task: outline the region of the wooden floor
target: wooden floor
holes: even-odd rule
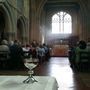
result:
[[[71,67],[70,68],[69,62],[67,57],[54,57],[50,58],[50,60],[45,62],[42,64],[37,66],[37,68],[35,70],[35,75],[42,76],[51,76],[55,77],[58,83],[59,89],[57,90],[90,90],[90,85],[89,87],[90,83],[90,73],[82,73],[74,72]],[[5,71],[0,71],[0,75],[27,75],[27,70],[15,71],[7,71],[3,70]],[[88,80],[88,85],[84,82],[83,82],[82,78],[79,77],[84,75],[87,75],[83,77],[86,78],[84,77],[89,77],[87,78]]]

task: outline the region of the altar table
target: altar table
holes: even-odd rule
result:
[[[31,83],[33,84],[28,83],[27,85],[27,83],[23,83],[23,81],[29,76],[21,76],[18,75],[14,76],[0,76],[0,90],[58,90],[58,85],[56,79],[54,77],[46,76],[34,76],[34,78],[39,82]]]

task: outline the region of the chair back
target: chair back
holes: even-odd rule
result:
[[[79,52],[79,63],[78,67],[80,68],[77,68],[81,71],[90,71],[90,52],[88,51],[83,51]]]
[[[9,56],[9,52],[5,51],[0,51],[0,61],[4,61],[9,59],[10,57]]]
[[[89,62],[90,60],[89,61],[90,57],[90,52],[88,51],[80,51],[79,54],[79,60],[81,63],[84,62]]]

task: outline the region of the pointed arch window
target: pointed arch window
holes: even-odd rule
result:
[[[71,34],[72,32],[72,20],[71,15],[70,15],[67,13],[62,11],[60,12],[59,12],[53,15],[52,18],[52,33],[55,34]]]

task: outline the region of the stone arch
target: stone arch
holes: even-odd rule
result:
[[[51,21],[52,19],[51,19],[54,14],[60,11],[62,11],[68,13],[72,17],[72,33],[70,35],[77,35],[77,34],[75,30],[77,30],[78,27],[77,27],[76,21],[77,22],[77,18],[76,18],[78,14],[77,14],[78,11],[77,10],[79,9],[79,6],[78,3],[75,3],[75,5],[74,6],[71,6],[67,8],[65,8],[65,6],[57,9],[57,7],[53,9],[48,10],[48,12],[46,17],[46,28],[44,29],[48,30],[46,34],[46,38],[47,38],[47,36],[49,36],[48,34],[51,33],[51,28],[52,28]],[[72,7],[72,9],[70,7]],[[73,19],[75,19],[73,20]],[[78,7],[77,6],[78,6]],[[77,7],[77,8],[76,7]],[[47,39],[46,39],[47,40]]]
[[[26,32],[27,34],[26,29],[26,19],[22,16],[20,16],[17,20],[17,38],[21,43],[25,43],[26,41]]]
[[[48,0],[42,0],[40,3],[39,7],[37,12],[39,13],[37,14],[40,14],[44,6],[47,1]]]
[[[38,40],[36,41],[42,42],[42,33],[40,25],[40,20],[42,11],[44,6],[47,1],[48,0],[41,0],[39,4],[38,8],[36,12],[37,16],[36,14],[36,21],[37,19],[36,23],[38,23],[38,27],[37,28],[39,33],[38,36]]]
[[[4,38],[5,28],[5,16],[1,8],[0,11],[0,40],[4,39],[5,37]]]
[[[79,16],[81,25],[80,29],[80,33],[82,33],[78,36],[80,36],[80,39],[87,40],[88,39],[87,36],[88,35],[87,28],[88,30],[87,25],[87,20],[86,22],[87,16],[88,15],[87,12],[88,12],[87,9],[88,11],[87,4],[88,2],[83,0],[79,0],[80,9]]]
[[[81,3],[82,0],[77,1],[74,6],[75,6],[75,8],[74,7],[72,9],[71,8],[69,8],[70,10],[68,10],[68,8],[60,8],[60,9],[56,9],[56,12],[58,12],[58,11],[62,10],[68,13],[69,14],[71,15],[72,19],[73,22],[72,22],[72,28],[73,30],[72,30],[72,35],[77,35],[77,31],[78,31],[79,27],[76,27],[76,24],[78,22],[77,20],[79,19],[77,17],[78,16],[78,10],[80,9]],[[48,0],[41,0],[37,13],[37,15],[39,19],[39,24],[40,24],[40,17],[41,17],[42,11],[45,4]],[[53,9],[48,13],[48,15],[47,15],[48,17],[47,17],[48,18],[48,23],[46,23],[49,26],[46,28],[47,31],[47,28],[51,28],[51,25],[50,25],[50,17],[52,17],[52,13],[54,14],[55,12],[53,11]],[[85,7],[82,5],[83,7]],[[50,30],[48,29],[48,30]],[[48,15],[49,15],[49,16]],[[47,34],[48,34],[48,33]]]
[[[15,21],[13,19],[13,13],[10,7],[7,2],[3,2],[1,3],[0,4],[0,11],[3,15],[3,17],[5,21],[5,25],[3,33],[3,38],[8,39],[6,40],[10,40],[14,38],[15,38],[15,23],[14,25]]]
[[[69,10],[61,9],[60,10],[54,10],[54,11],[53,10],[49,11],[49,13],[47,13],[47,18],[46,21],[47,22],[46,24],[49,29],[48,30],[51,30],[52,26],[51,27],[52,17],[53,15],[61,11],[65,12],[70,15],[71,17],[73,17],[71,13]],[[48,31],[51,32],[51,31]],[[47,30],[47,29],[46,29]]]

